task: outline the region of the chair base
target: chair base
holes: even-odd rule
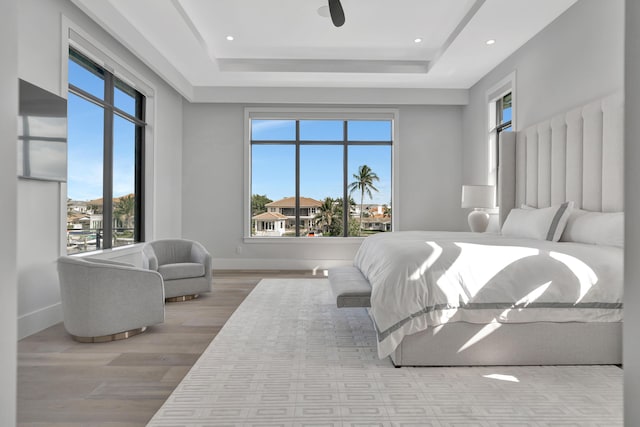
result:
[[[165,302],[182,302],[191,300],[199,298],[199,294],[192,294],[190,295],[186,295],[174,297],[167,298],[166,297]]]
[[[101,336],[91,337],[83,337],[70,334],[73,339],[78,342],[85,343],[99,343],[108,342],[126,339],[134,336],[144,332],[148,328],[145,326],[143,327],[134,329],[114,334]]]

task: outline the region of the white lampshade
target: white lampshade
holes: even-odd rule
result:
[[[461,208],[491,208],[495,207],[495,186],[489,185],[463,185],[462,190],[462,199]]]

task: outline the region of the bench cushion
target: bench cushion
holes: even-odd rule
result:
[[[353,266],[344,266],[330,269],[328,275],[333,294],[336,298],[336,303],[338,308],[347,307],[370,307],[371,286],[367,280],[362,274],[358,268]]]

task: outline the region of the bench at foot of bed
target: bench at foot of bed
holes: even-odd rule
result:
[[[336,303],[338,308],[353,307],[370,307],[371,286],[366,278],[362,274],[358,268],[353,266],[344,266],[330,269],[328,275],[333,294],[336,298]]]

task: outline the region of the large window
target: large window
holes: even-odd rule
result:
[[[393,119],[342,119],[308,118],[250,118],[251,208],[249,223],[250,235],[256,237],[344,237],[363,236],[391,230]]]
[[[133,244],[144,240],[143,231],[143,191],[144,121],[145,97],[104,68],[99,66],[75,50],[70,49],[68,64],[68,165],[67,202],[67,250],[70,254]]]

